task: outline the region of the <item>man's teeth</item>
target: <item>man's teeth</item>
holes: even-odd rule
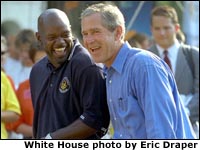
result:
[[[55,48],[55,51],[59,51],[60,52],[65,50],[65,46],[64,48]]]
[[[94,48],[90,48],[93,49],[98,49],[100,47],[92,47]]]
[[[100,47],[94,47],[90,49],[93,51],[91,52],[93,52]]]

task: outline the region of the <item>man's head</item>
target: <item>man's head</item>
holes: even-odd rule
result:
[[[127,39],[129,43],[132,47],[136,47],[141,48],[147,50],[150,46],[150,40],[148,36],[146,34],[137,32],[138,33],[136,33],[130,37],[128,38],[130,39]]]
[[[20,55],[20,59],[23,65],[29,67],[33,65],[33,64],[29,56],[29,52],[31,43],[35,41],[36,41],[36,39],[34,31],[30,29],[26,29],[22,30],[17,34],[15,44],[17,50],[19,51]]]
[[[21,31],[21,27],[16,22],[12,20],[8,20],[3,22],[2,21],[1,27],[1,31],[2,35],[4,35],[6,39],[8,47],[7,48],[9,57],[11,57],[13,59],[18,60],[19,58],[19,53],[15,46],[16,35]]]
[[[174,44],[176,37],[177,32],[180,30],[180,26],[178,21],[178,17],[176,12],[175,9],[169,6],[158,6],[153,9],[151,13],[151,29],[155,42],[159,45],[164,48],[167,48]]]
[[[108,66],[110,66],[114,60],[121,46],[124,41],[125,29],[125,23],[123,15],[117,7],[109,4],[105,4],[99,3],[101,4],[95,4],[90,6],[82,12],[81,17],[81,24],[83,40],[84,45],[89,51],[92,56],[97,63],[103,63],[107,65]]]
[[[30,59],[31,59],[34,64],[39,61],[42,57],[46,56],[46,54],[44,50],[42,49],[37,41],[36,41],[32,43],[30,47],[29,54]]]
[[[47,9],[39,16],[38,21],[38,31],[36,34],[38,40],[41,46],[41,48],[45,50],[47,54],[49,60],[54,66],[55,67],[59,67],[62,63],[66,61],[72,49],[73,45],[73,38],[71,30],[71,26],[69,20],[67,16],[63,11],[56,9]]]

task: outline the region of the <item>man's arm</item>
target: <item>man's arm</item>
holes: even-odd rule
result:
[[[29,125],[24,123],[22,123],[17,127],[16,131],[17,133],[21,133],[26,137],[32,137],[33,136],[32,133],[33,135],[32,131],[32,129],[33,131],[32,126]]]
[[[188,105],[188,106],[190,110],[190,118],[193,124],[197,120],[199,120],[199,110],[198,112],[199,108],[199,50],[198,48],[194,48],[190,50],[192,50],[192,58],[194,66],[194,76],[193,74],[194,80],[194,93],[192,99]]]
[[[1,121],[5,122],[6,123],[10,123],[18,120],[19,118],[19,116],[16,112],[12,111],[1,111]]]
[[[79,119],[78,119],[75,121],[70,125],[64,128],[58,130],[54,132],[50,133],[50,135],[52,138],[53,139],[84,139],[92,135],[96,132],[96,129],[94,129],[90,127],[84,123]]]

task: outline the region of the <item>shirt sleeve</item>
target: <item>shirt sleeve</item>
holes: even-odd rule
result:
[[[175,87],[174,82],[175,82],[171,74],[169,74],[166,70],[162,68],[163,66],[164,65],[151,64],[149,65],[144,65],[139,68],[137,74],[135,81],[136,88],[136,94],[138,98],[138,103],[140,104],[145,116],[145,123],[147,135],[147,138],[151,139],[152,138],[175,138],[176,136],[174,132],[174,128],[176,125],[176,121],[178,118],[176,110],[175,98],[172,93]]]
[[[13,88],[11,85],[11,84],[8,78],[6,76],[2,78],[3,82],[2,80],[3,84],[3,91],[2,95],[3,93],[3,98],[5,102],[5,110],[8,111],[13,111],[17,113],[17,114],[21,114],[20,106],[17,98]]]
[[[109,124],[109,115],[106,98],[106,89],[105,80],[103,76],[103,75],[98,67],[94,65],[92,65],[86,68],[82,74],[80,84],[79,90],[80,90],[81,105],[83,106],[83,113],[80,117],[80,118],[84,123],[93,128],[99,130],[105,130],[102,128],[107,128]]]

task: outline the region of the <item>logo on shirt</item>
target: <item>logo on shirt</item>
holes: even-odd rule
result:
[[[64,93],[68,91],[70,87],[70,83],[68,78],[66,77],[64,77],[61,82],[59,87],[59,91],[62,93]]]

